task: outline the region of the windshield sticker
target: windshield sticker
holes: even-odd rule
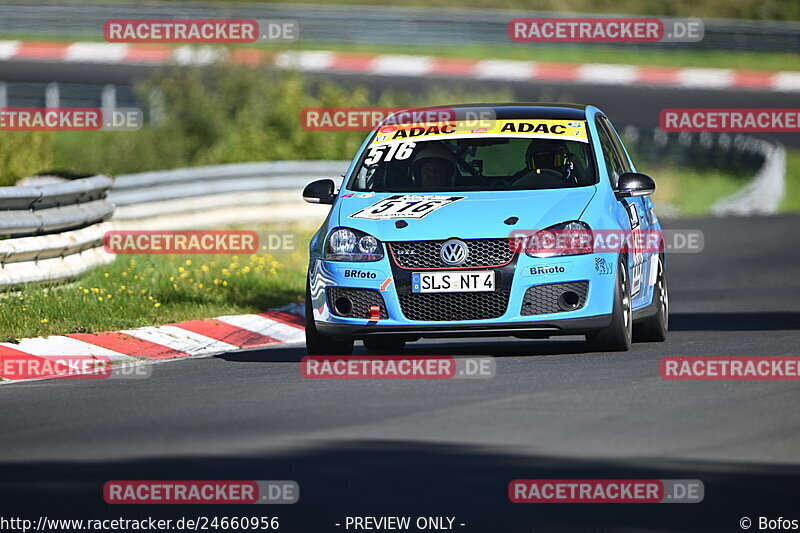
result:
[[[422,125],[418,124],[410,124],[382,127],[372,141],[370,145],[389,145],[397,143],[407,143],[411,140],[479,138],[483,136],[515,138],[514,137],[568,140],[588,143],[587,128],[583,127],[586,122],[580,121],[525,119],[526,120],[499,120],[483,121],[478,128],[475,121],[463,122],[452,122]],[[390,157],[398,158],[394,151]],[[371,152],[371,157],[381,157]],[[403,153],[398,149],[398,154]]]
[[[369,146],[369,156],[365,159],[364,164],[369,165],[375,164],[381,161],[388,162],[393,160],[404,160],[410,157],[417,144],[413,142],[399,144],[395,143],[390,145]]]
[[[360,218],[374,220],[397,219],[421,219],[428,214],[465,197],[461,196],[410,195],[399,194],[390,196],[374,204],[351,215],[350,218]]]

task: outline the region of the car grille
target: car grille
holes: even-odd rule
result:
[[[416,293],[398,294],[402,311],[405,317],[410,320],[431,321],[449,321],[476,320],[497,318],[503,315],[507,307],[509,296],[509,291],[495,291],[495,292],[431,293]]]
[[[579,309],[585,305],[588,293],[589,281],[578,281],[575,282],[548,284],[539,285],[528,288],[524,295],[522,304],[521,315],[525,316],[562,312],[569,310]],[[574,291],[578,296],[577,306],[573,309],[563,309],[559,304],[559,298],[566,291]]]
[[[381,309],[380,318],[387,319],[388,315],[383,298],[378,291],[370,289],[363,289],[336,287],[327,287],[328,305],[331,313],[337,316],[345,316],[351,318],[369,318],[369,310],[371,306],[378,305]],[[339,313],[335,308],[334,304],[337,299],[342,297],[348,298],[352,304],[352,309],[350,313],[346,315]]]
[[[396,264],[405,269],[433,269],[438,268],[447,269],[453,267],[444,263],[440,256],[441,246],[447,240],[436,240],[432,241],[406,241],[387,243]],[[510,249],[508,239],[504,238],[494,239],[472,239],[464,240],[468,248],[468,255],[465,262],[458,268],[478,268],[502,266],[509,263],[513,258],[514,252]]]

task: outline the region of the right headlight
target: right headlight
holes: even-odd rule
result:
[[[325,248],[325,259],[336,261],[376,261],[382,259],[383,253],[382,247],[380,241],[374,237],[361,231],[347,228],[337,228],[329,235]]]

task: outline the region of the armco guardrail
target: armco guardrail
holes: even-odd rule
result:
[[[90,269],[111,262],[114,258],[102,249],[102,235],[111,226],[108,222],[114,211],[114,206],[106,197],[113,183],[112,178],[105,176],[94,176],[75,180],[52,183],[49,179],[43,184],[0,188],[0,249],[0,286],[14,286],[26,283],[57,281],[73,278]]]
[[[109,198],[118,207],[114,217],[116,227],[134,229],[163,228],[180,229],[237,223],[318,220],[326,214],[317,207],[302,203],[299,196],[305,184],[316,179],[329,178],[340,181],[350,161],[278,161],[233,164],[150,172],[118,176]]]
[[[0,7],[0,34],[54,35],[95,37],[101,35],[104,22],[109,19],[132,18],[142,19],[155,18],[198,18],[294,19],[299,22],[301,40],[312,42],[387,44],[402,45],[408,43],[434,45],[495,44],[508,43],[507,26],[510,19],[528,17],[543,18],[573,16],[592,16],[542,11],[452,8],[418,8],[387,6],[352,6],[263,3],[199,3],[191,2],[147,3],[91,3],[85,2],[60,5],[49,3],[6,3]],[[694,43],[619,44],[610,46],[647,47],[685,47],[709,49],[800,52],[800,25],[796,22],[781,22],[720,19],[704,19],[705,31],[703,41]]]

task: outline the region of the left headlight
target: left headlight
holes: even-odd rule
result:
[[[382,259],[383,255],[382,247],[380,241],[373,236],[357,230],[346,228],[337,228],[332,232],[328,238],[325,249],[325,259],[336,261],[376,261]]]
[[[589,254],[593,253],[593,234],[589,225],[584,222],[574,220],[552,226],[536,233],[530,237],[529,242],[525,244],[525,251],[528,256],[539,258]]]

